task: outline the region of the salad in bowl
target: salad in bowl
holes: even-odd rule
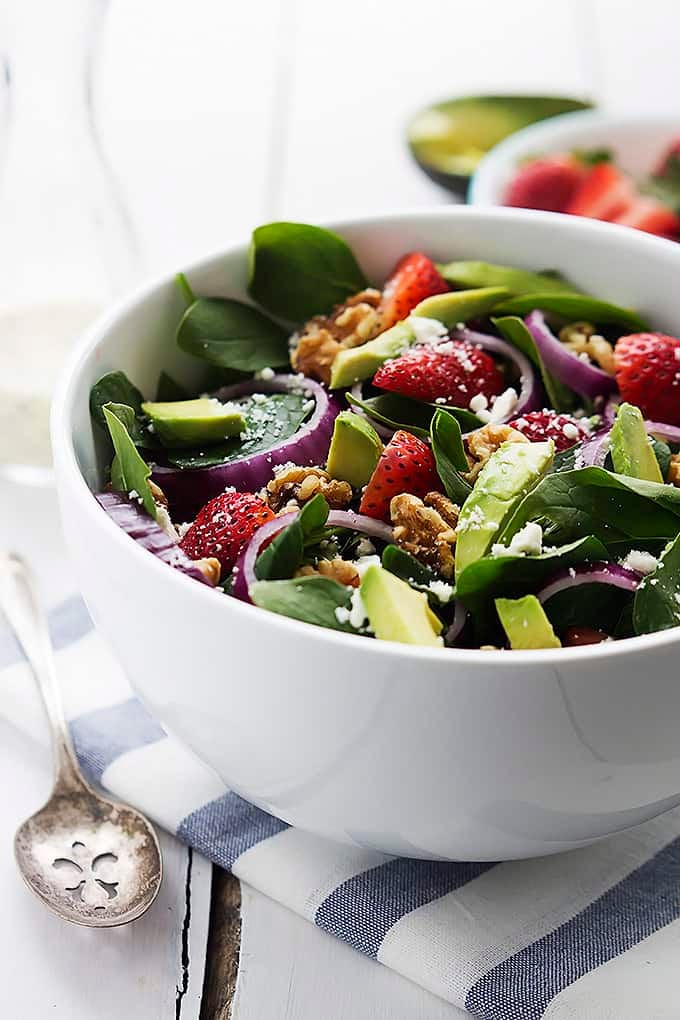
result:
[[[160,364],[156,389],[141,392],[137,380],[115,367],[98,378],[90,390],[90,411],[105,465],[105,483],[95,495],[103,511],[151,554],[227,599],[236,599],[289,618],[365,639],[441,648],[518,651],[610,642],[680,626],[680,339],[662,332],[631,307],[612,304],[541,263],[529,269],[460,257],[447,261],[426,250],[404,250],[386,277],[368,280],[349,243],[333,231],[307,224],[273,223],[255,229],[249,253],[248,302],[195,289],[189,274],[176,278],[184,307],[176,322],[174,343],[196,362],[192,382],[175,377]]]

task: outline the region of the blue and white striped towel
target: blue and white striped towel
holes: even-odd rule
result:
[[[121,798],[138,806],[158,823],[237,876],[363,952],[475,1015],[490,1020],[575,1020],[644,1020],[680,1017],[680,809],[594,846],[539,860],[496,864],[427,862],[391,858],[376,852],[334,845],[291,828],[239,798],[155,721],[133,695],[106,645],[94,631],[82,600],[74,595],[51,611],[50,622],[74,743],[87,775]],[[2,621],[0,625],[0,719],[34,736],[39,733],[34,688],[19,649]]]

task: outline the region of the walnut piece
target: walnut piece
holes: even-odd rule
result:
[[[407,493],[393,497],[390,504],[390,515],[394,526],[393,537],[396,544],[420,561],[434,569],[445,578],[452,577],[454,565],[454,549],[459,508],[441,493],[427,493],[424,500]]]
[[[611,375],[615,374],[614,346],[598,333],[595,326],[585,321],[579,321],[565,325],[559,332],[559,340],[575,355],[585,354],[604,371]]]
[[[677,487],[680,487],[680,453],[676,453],[671,455],[669,466],[666,479],[667,483],[671,484]]]
[[[378,307],[382,296],[380,291],[369,288],[350,297],[343,303],[335,307],[329,316],[318,315],[312,318],[303,326],[291,355],[292,366],[297,371],[326,383],[330,380],[331,366],[336,356],[342,349],[355,347],[364,344],[380,332],[380,318]]]
[[[194,565],[198,568],[206,579],[212,586],[216,586],[219,582],[221,574],[222,568],[220,561],[214,557],[209,557],[193,561]]]
[[[319,560],[316,567],[309,565],[302,566],[296,571],[295,577],[314,576],[321,576],[329,578],[345,586],[356,588],[360,585],[360,574],[353,564],[338,557],[330,560]]]
[[[318,467],[304,467],[290,465],[277,472],[274,478],[268,482],[264,495],[269,506],[276,513],[298,509],[318,493],[322,494],[332,509],[343,509],[350,503],[353,495],[352,487],[347,482],[331,478],[326,471]]]
[[[517,430],[508,425],[502,424],[488,424],[471,433],[467,438],[467,443],[470,465],[470,470],[466,477],[473,483],[490,457],[504,442],[523,443],[529,442],[528,438]]]

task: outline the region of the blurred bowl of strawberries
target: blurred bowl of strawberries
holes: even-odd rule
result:
[[[467,201],[476,206],[502,205],[544,210],[582,216],[621,224],[680,241],[680,117],[630,116],[609,114],[596,109],[559,116],[523,129],[496,146],[481,162],[471,182]]]

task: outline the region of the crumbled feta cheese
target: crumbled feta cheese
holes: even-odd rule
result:
[[[578,427],[574,424],[570,422],[566,422],[562,429],[564,436],[570,439],[578,439],[579,435],[580,435]]]
[[[488,406],[488,399],[483,393],[479,393],[472,397],[469,403],[469,409],[474,413],[487,410]]]
[[[650,574],[657,569],[659,562],[653,555],[646,551],[632,549],[628,554],[621,562],[621,566],[635,571],[644,575]]]
[[[264,380],[271,380],[274,376],[274,370],[270,367],[265,367],[256,374],[256,378]]]
[[[493,544],[491,550],[491,556],[514,555],[540,555],[542,551],[543,532],[541,526],[534,522],[529,522],[513,536],[508,547],[498,543]]]
[[[380,566],[381,562],[380,557],[374,553],[361,556],[356,560],[355,560],[353,564],[359,574],[360,577],[363,577],[366,570],[373,565]]]
[[[351,605],[349,617],[349,622],[351,626],[358,630],[362,627],[367,618],[367,614],[364,605],[359,588],[352,589],[351,600]]]
[[[177,525],[177,532],[180,539],[182,539],[186,534],[191,527],[193,522],[185,522]]]
[[[448,328],[442,323],[435,319],[422,316],[410,315],[408,321],[413,331],[416,342],[422,344],[434,344],[444,337],[448,336]]]
[[[349,622],[350,616],[350,609],[346,607],[342,606],[337,606],[334,611],[334,614],[337,620],[340,624],[344,624]]]
[[[140,497],[138,492],[134,489],[133,489],[129,491],[128,495],[131,500],[140,500]]]
[[[428,586],[428,590],[442,603],[448,602],[451,598],[454,590],[453,586],[441,580],[436,579],[431,581]]]
[[[362,536],[357,544],[356,550],[357,552],[357,556],[362,557],[368,556],[376,552],[375,547],[371,539],[366,536]]]
[[[495,398],[490,411],[484,410],[477,411],[477,416],[484,422],[490,424],[496,424],[501,422],[511,414],[515,407],[518,401],[518,395],[514,389],[508,388],[501,394]]]
[[[157,522],[169,538],[174,542],[179,542],[180,538],[171,520],[170,516],[166,507],[162,505],[157,505],[157,513],[156,518]]]

